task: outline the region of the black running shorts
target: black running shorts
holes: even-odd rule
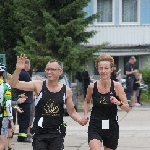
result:
[[[63,142],[64,140],[62,136],[58,136],[60,137],[54,137],[52,138],[48,137],[42,138],[44,137],[39,137],[33,138],[33,144],[32,142],[33,150],[62,150]]]
[[[112,149],[116,149],[118,145],[119,133],[120,132],[110,132],[112,131],[108,132],[103,132],[99,133],[92,131],[88,131],[88,142],[89,142],[94,139],[100,140],[100,141],[104,143],[102,144],[108,148]]]

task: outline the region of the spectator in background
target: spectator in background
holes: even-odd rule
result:
[[[82,95],[83,93],[83,85],[82,72],[77,71],[76,74],[75,78],[76,78],[78,82],[77,81],[78,85],[78,91],[79,95]]]
[[[90,85],[90,76],[88,72],[89,71],[83,71],[82,74],[83,84],[84,98],[86,97],[86,96],[88,85]]]
[[[126,77],[126,91],[125,89],[127,100],[130,101],[131,101],[132,92],[133,92],[134,77],[134,73],[138,71],[133,69],[133,65],[136,61],[135,57],[133,55],[132,58],[131,56],[129,60],[125,65],[124,70]]]
[[[18,112],[18,118],[19,128],[19,132],[17,141],[20,142],[29,142],[29,143],[31,142],[30,137],[27,136],[27,132],[29,127],[30,119],[30,109],[33,102],[33,93],[32,91],[28,91],[20,90],[17,89],[17,95],[19,95],[25,93],[26,96],[28,97],[24,103],[18,105],[19,107],[23,109],[24,112],[20,114]],[[20,81],[23,82],[21,81],[30,82],[31,80],[31,78],[28,72],[30,69],[30,60],[28,59],[26,59],[24,69],[22,69],[19,75],[19,81]]]
[[[76,78],[79,82],[79,88],[82,88],[83,89],[84,98],[85,98],[87,91],[88,85],[90,84],[91,80],[93,77],[94,76],[90,76],[88,72],[89,71],[84,70],[86,71],[80,72],[76,72]],[[81,86],[82,83],[82,87]]]
[[[140,86],[140,73],[138,71],[134,73],[134,78],[133,91],[132,104],[132,106],[140,106],[140,105],[137,101],[137,93],[138,89]]]
[[[111,79],[117,82],[121,79],[120,78],[118,75],[117,68],[115,64],[114,65],[112,68],[111,77]]]

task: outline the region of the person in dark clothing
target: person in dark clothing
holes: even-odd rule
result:
[[[88,85],[90,85],[90,76],[88,72],[89,71],[83,71],[82,74],[83,85],[84,97],[85,98],[87,91]]]
[[[21,89],[22,90],[18,90],[17,88],[17,95],[21,95],[21,94],[25,93],[25,94],[27,97],[26,101],[23,103],[18,105],[19,107],[23,109],[24,112],[22,113],[18,113],[18,117],[19,129],[18,137],[17,141],[20,142],[31,142],[30,138],[28,137],[27,136],[27,131],[29,126],[30,120],[30,108],[33,102],[33,91],[25,91]],[[25,62],[24,67],[21,71],[19,75],[19,81],[30,82],[31,80],[30,76],[28,72],[30,69],[30,61],[28,58]]]
[[[82,72],[77,71],[76,74],[76,79],[80,82],[82,82]]]
[[[119,79],[117,69],[115,63],[112,69],[111,76],[111,80],[113,80],[117,82],[118,82],[120,78]]]
[[[126,91],[125,89],[127,100],[131,100],[132,93],[133,89],[134,79],[134,73],[138,71],[133,69],[133,65],[136,61],[135,57],[133,55],[126,64],[124,69],[126,76]]]
[[[11,86],[14,88],[21,89],[27,91],[35,91],[36,95],[38,95],[37,99],[35,101],[35,117],[32,130],[33,136],[33,140],[32,147],[33,145],[33,150],[62,150],[63,140],[66,133],[66,125],[63,121],[64,108],[64,104],[66,104],[66,106],[68,113],[73,120],[77,122],[81,125],[87,124],[87,120],[81,117],[80,116],[76,111],[73,104],[72,97],[72,92],[70,88],[63,84],[59,82],[59,76],[62,74],[63,70],[62,65],[59,61],[55,60],[50,60],[47,64],[45,69],[47,80],[45,81],[38,80],[34,80],[29,82],[20,81],[18,80],[19,76],[20,73],[24,66],[26,59],[25,55],[21,55],[20,58],[18,55],[17,60],[16,69],[13,75],[12,74]]]
[[[76,74],[75,79],[77,79],[78,93],[79,96],[83,94],[84,93],[83,86],[82,72],[77,71]]]
[[[96,59],[95,66],[97,69],[100,75],[100,80],[99,80],[94,83],[92,83],[88,86],[87,93],[84,104],[84,112],[85,120],[88,119],[88,115],[90,103],[92,98],[93,104],[93,105],[88,128],[88,141],[90,149],[91,150],[101,150],[102,144],[103,141],[104,150],[114,150],[117,148],[119,136],[119,127],[117,117],[117,106],[118,106],[123,110],[127,112],[129,111],[129,107],[124,90],[121,84],[110,79],[112,68],[114,64],[114,60],[111,56],[106,54],[102,54]]]
[[[16,94],[15,89],[13,89],[11,90],[12,94],[12,99],[11,104],[12,108],[13,120],[15,126],[16,122],[16,112],[17,110],[20,114],[21,113],[24,111],[22,110],[16,105],[23,103],[24,103],[25,99],[26,101],[26,96],[23,94],[19,96],[23,97],[21,98],[16,97]],[[10,124],[9,123],[8,132],[8,150],[13,150],[12,146],[11,142],[12,144],[12,140],[14,133],[14,131],[12,131],[12,128]],[[12,75],[7,72],[6,77],[6,81],[9,85],[11,80]]]

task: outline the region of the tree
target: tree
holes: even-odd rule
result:
[[[24,40],[22,41],[18,41],[18,44],[15,49],[19,53],[24,53],[28,55],[31,60],[33,65],[38,68],[43,67],[50,58],[55,58],[63,62],[64,66],[64,70],[69,73],[74,73],[82,68],[86,64],[92,60],[93,60],[93,53],[99,51],[102,45],[97,46],[90,48],[85,47],[82,43],[88,43],[88,38],[92,37],[96,32],[94,31],[88,32],[85,30],[87,26],[93,22],[93,20],[97,18],[98,14],[95,14],[91,16],[86,18],[86,13],[83,9],[87,6],[90,0],[62,0],[64,1],[58,0],[25,0],[27,1],[21,0],[17,0],[18,7],[16,11],[19,20],[23,25],[22,29],[21,34]]]
[[[0,53],[2,54],[6,54],[6,58],[7,70],[8,72],[12,73],[13,70],[14,72],[16,61],[16,51],[13,50],[15,47],[17,43],[17,39],[21,39],[20,34],[20,25],[18,21],[16,20],[15,16],[14,11],[16,8],[15,4],[13,0],[2,0],[0,3],[1,3],[0,8],[0,35],[1,39],[0,40]]]

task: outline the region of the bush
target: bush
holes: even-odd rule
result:
[[[144,84],[148,85],[148,93],[150,96],[150,69],[146,68],[142,70],[140,70],[140,73],[142,73],[142,78],[144,82]]]
[[[144,102],[150,102],[150,95],[149,91],[142,91],[140,98],[141,101]]]

